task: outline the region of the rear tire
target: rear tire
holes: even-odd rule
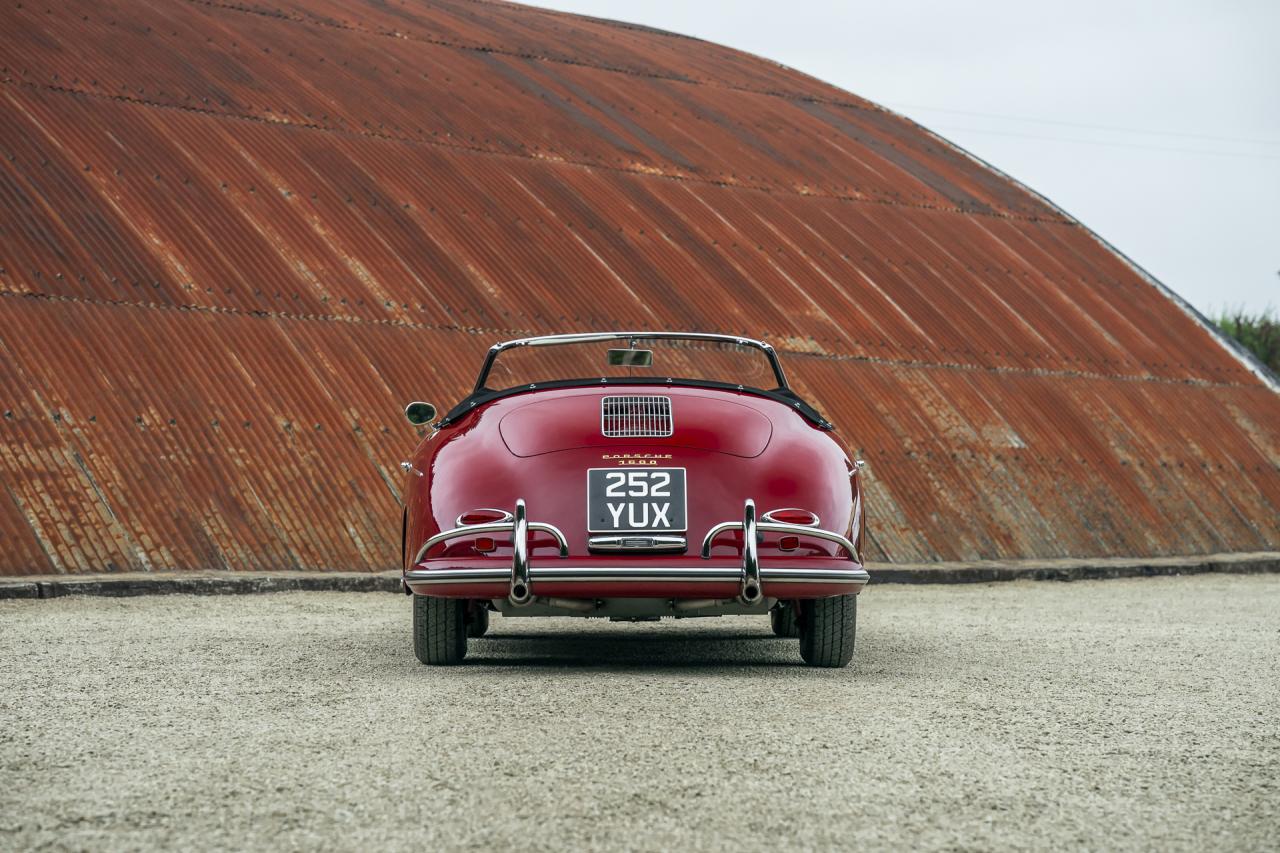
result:
[[[451,665],[460,663],[465,656],[467,647],[467,634],[466,617],[468,602],[463,599],[452,599],[413,595],[413,634],[415,655],[421,663],[431,665]]]
[[[776,636],[786,638],[795,638],[800,636],[797,618],[797,610],[794,602],[787,602],[776,607],[770,611],[770,619],[773,632]]]
[[[800,643],[801,656],[806,664],[817,667],[840,668],[846,667],[853,657],[856,628],[857,595],[850,594],[806,601],[799,617]]]
[[[484,602],[475,602],[469,612],[467,624],[467,636],[473,638],[481,637],[486,634],[490,623],[490,614]]]

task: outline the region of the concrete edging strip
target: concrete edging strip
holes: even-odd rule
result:
[[[1227,574],[1248,574],[1280,573],[1280,551],[1149,558],[1115,558],[1027,560],[902,564],[868,564],[873,583],[959,583],[1028,580],[1076,581],[1214,573]]]
[[[227,572],[184,572],[41,576],[0,579],[0,599],[56,598],[66,596],[128,596],[170,594],[206,595],[263,593],[289,591],[401,592],[400,572],[311,572],[245,573]],[[1122,558],[1030,560],[918,563],[910,564],[880,563],[867,564],[874,583],[940,584],[1032,580],[1072,581],[1214,573],[1227,574],[1280,573],[1280,551],[1134,559]]]
[[[229,572],[184,572],[108,574],[27,577],[10,581],[0,579],[0,598],[54,598],[68,596],[128,596],[174,594],[203,595],[244,594],[291,591],[386,592],[400,590],[400,576],[398,572],[369,573],[363,572],[309,572],[245,573]]]

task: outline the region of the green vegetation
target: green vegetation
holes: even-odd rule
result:
[[[1269,308],[1259,313],[1249,314],[1242,310],[1224,311],[1215,320],[1216,325],[1227,335],[1239,342],[1254,354],[1257,359],[1274,371],[1280,372],[1280,316],[1273,309]]]

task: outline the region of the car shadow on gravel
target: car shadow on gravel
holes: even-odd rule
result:
[[[601,669],[619,671],[705,670],[723,673],[727,669],[806,667],[800,656],[798,639],[777,638],[767,631],[706,632],[685,631],[675,634],[656,629],[649,631],[626,630],[615,634],[599,631],[581,632],[567,631],[495,634],[469,641],[468,654],[461,666],[469,668],[510,667],[558,669]],[[860,643],[850,669],[879,668],[876,652],[886,652],[883,643]]]
[[[547,624],[550,620],[495,619],[488,635],[468,640],[468,654],[458,667],[423,667],[414,659],[409,632],[381,635],[376,657],[400,669],[406,664],[417,670],[439,673],[496,669],[561,670],[650,672],[703,670],[723,673],[726,669],[795,668],[808,670],[800,656],[798,639],[775,637],[764,619],[757,624],[716,624],[716,620],[682,620],[678,622],[608,624],[565,619],[562,625]],[[918,632],[902,631],[896,626],[880,624],[873,632],[859,631],[854,659],[846,672],[874,681],[890,671],[900,680],[903,676],[903,661],[912,661],[912,670],[936,657],[937,648]]]

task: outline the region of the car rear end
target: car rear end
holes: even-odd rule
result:
[[[482,601],[507,615],[575,615],[635,619],[767,612],[797,602],[858,593],[869,578],[861,563],[862,503],[858,469],[827,432],[780,400],[722,389],[640,384],[622,389],[573,387],[532,392],[493,401],[440,432],[422,447],[413,469],[428,473],[413,482],[405,583],[417,595]]]

